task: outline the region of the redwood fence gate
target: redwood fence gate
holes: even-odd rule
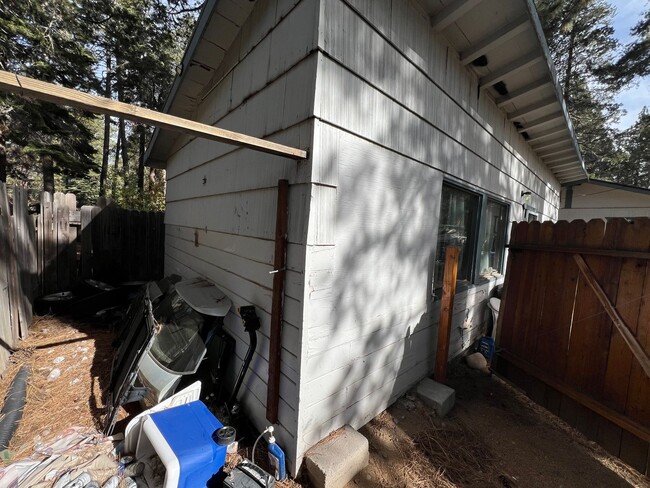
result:
[[[618,219],[549,223],[516,223],[512,229],[508,267],[497,333],[498,354],[495,367],[497,371],[525,390],[530,397],[641,472],[648,474],[650,467],[650,255],[650,219],[640,218],[633,221]]]

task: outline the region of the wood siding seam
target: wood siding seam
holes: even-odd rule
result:
[[[198,200],[200,199],[231,195],[243,193],[252,193],[264,191],[275,190],[278,185],[273,185],[269,186],[259,186],[229,191],[225,191],[217,193],[212,193],[204,195],[193,196],[185,198],[180,198],[167,200],[167,203],[177,203],[190,200]],[[298,183],[292,183],[290,187],[309,186],[315,183],[305,182]]]
[[[424,70],[410,59],[408,55],[403,52],[396,43],[389,38],[382,32],[354,6],[347,0],[337,0],[345,5],[351,10],[378,35],[428,80],[435,86],[451,101],[456,105],[481,127],[492,138],[509,153],[527,167],[528,166],[524,157],[516,153],[516,149],[510,149],[492,133],[486,129],[485,125],[480,121],[461,104],[442,86],[437,82]],[[542,184],[548,188],[551,192],[556,193],[559,197],[559,193],[535,174]],[[522,139],[519,143],[527,144]],[[507,121],[505,116],[502,112],[503,119]],[[319,50],[323,51],[320,45]],[[545,167],[541,162],[540,166]],[[552,175],[550,170],[548,174]],[[466,69],[465,73],[469,74]]]
[[[528,190],[533,191],[535,195],[550,203],[546,197],[537,192],[537,190],[529,187],[522,182],[513,178],[511,174],[500,168],[480,154],[467,146],[462,142],[417,112],[405,105],[400,101],[384,91],[363,76],[357,73],[325,51],[320,51],[325,57],[387,98],[406,111],[410,113],[421,121],[460,146],[464,149],[489,165],[502,174],[515,181],[524,188]],[[514,158],[517,163],[523,166],[546,190],[550,192],[559,200],[560,193],[551,186],[534,171],[530,168],[529,164],[521,157],[510,151],[507,147],[481,126],[485,132],[497,141],[500,146]],[[319,116],[315,117],[319,121],[346,131],[355,135],[365,140],[370,140],[364,136],[356,133],[349,129],[344,128]],[[420,161],[393,148],[387,147],[376,141],[370,141],[376,144],[413,160],[418,161],[428,166],[438,169],[430,164]],[[559,208],[559,203],[555,208]]]
[[[272,290],[247,279],[237,275],[214,264],[173,246],[169,244],[169,247],[181,253],[189,256],[197,260],[214,267],[217,268],[225,273],[232,275],[239,279],[243,280],[268,292]],[[221,283],[217,283],[222,290],[226,291],[229,296],[235,296],[241,299],[243,303],[248,303],[250,300],[240,295]],[[286,319],[283,322],[300,332],[302,325],[297,325]],[[261,306],[256,304],[257,308],[265,312],[266,314],[271,315],[270,311]],[[296,302],[302,304],[300,300],[287,296],[287,298]],[[203,274],[195,270],[194,271],[210,281],[213,281]],[[179,260],[177,259],[167,253],[165,255],[177,261]],[[258,332],[267,338],[269,337],[259,330]],[[180,263],[183,264],[187,266],[185,263]]]
[[[439,172],[444,175],[457,179],[457,176],[445,170],[433,166],[432,163],[427,163],[393,148],[387,146],[360,134],[358,134],[346,128],[319,117],[314,117],[321,123],[335,129],[342,131],[380,148],[391,152],[407,159],[415,163]],[[481,191],[490,197],[497,196],[505,200],[504,201],[514,205],[520,205],[520,202],[502,195],[499,195],[481,187]],[[559,207],[553,204],[544,197],[536,193],[536,194],[551,206],[557,210]],[[510,175],[496,168],[498,171],[519,184],[521,183]],[[540,214],[551,218],[540,210]],[[339,188],[334,186],[331,188]]]
[[[194,170],[209,164],[216,163],[222,158],[238,151],[246,149],[241,147],[232,147],[218,156],[209,160],[201,162],[185,170],[180,172],[169,178],[165,181],[168,183],[177,177]],[[295,123],[287,127],[264,136],[266,138],[270,138],[279,135],[281,135],[311,120],[317,119],[315,116],[311,115],[302,120]],[[199,138],[192,138],[188,142],[179,148],[170,155],[168,161],[170,161],[182,150],[188,147]],[[309,160],[310,156],[308,153],[308,159],[295,162],[299,164]]]

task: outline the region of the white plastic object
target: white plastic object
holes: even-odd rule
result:
[[[497,326],[501,300],[495,297],[491,297],[488,302],[488,306],[492,313],[493,320],[493,324],[492,333],[491,337],[496,337],[496,328]]]
[[[162,402],[149,409],[142,412],[134,417],[127,425],[125,430],[124,453],[135,453],[137,442],[140,435],[141,425],[144,416],[157,412],[195,401],[200,398],[201,382],[198,381],[178,392]]]
[[[146,416],[142,425],[136,451],[136,458],[145,461],[155,453],[165,467],[165,479],[163,488],[177,488],[179,483],[180,475],[180,464],[178,459],[166,440],[150,416]],[[145,469],[145,479],[149,486],[156,486],[149,475],[150,470]]]
[[[190,305],[196,311],[206,315],[215,316],[225,316],[229,311],[232,305],[231,300],[218,288],[213,284],[205,280],[199,279],[192,279],[179,282],[175,285],[175,289],[182,299]]]

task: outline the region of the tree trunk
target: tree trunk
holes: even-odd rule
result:
[[[114,177],[112,181],[112,193],[114,199],[115,197],[117,180],[118,170],[119,159],[120,149],[120,138],[118,137],[116,144],[115,150],[114,169]]]
[[[100,188],[99,192],[101,197],[105,195],[105,188],[110,150],[110,121],[111,119],[109,115],[105,115],[104,120],[104,134],[103,147],[102,164],[100,176]],[[112,81],[111,70],[111,64],[112,58],[109,52],[106,57],[106,77],[105,98],[112,98],[112,92],[111,85]]]
[[[0,129],[0,182],[6,183],[7,173],[7,159],[6,154],[5,139],[3,134]]]
[[[139,156],[137,176],[137,181],[139,192],[142,195],[144,188],[144,170],[145,162],[144,160],[145,152],[146,134],[145,127],[141,125],[138,126],[139,138]]]
[[[42,171],[43,181],[43,189],[45,192],[54,193],[55,188],[54,177],[54,163],[51,155],[47,154],[41,156]]]
[[[123,165],[124,185],[127,186],[127,173],[129,165],[128,152],[127,148],[128,148],[125,130],[125,123],[124,119],[120,118],[119,123],[119,136],[121,144],[122,161]]]

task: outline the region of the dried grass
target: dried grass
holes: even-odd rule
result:
[[[462,424],[457,419],[437,426],[430,422],[429,426],[414,437],[414,443],[418,451],[425,455],[432,464],[440,469],[452,485],[469,486],[490,486],[489,480],[496,480],[498,475],[495,465],[495,460],[486,444],[478,435]]]
[[[50,316],[34,317],[28,338],[20,343],[17,351],[11,356],[9,364],[0,382],[0,396],[4,398],[8,388],[16,373],[23,365],[31,366],[31,374],[28,381],[27,398],[22,420],[9,446],[13,459],[18,459],[31,455],[34,444],[50,440],[67,428],[74,426],[96,429],[101,428],[101,417],[104,413],[104,392],[110,377],[111,359],[113,354],[111,331],[107,328]],[[56,367],[61,375],[55,379],[47,378]],[[62,361],[56,365],[56,359],[63,357]]]

